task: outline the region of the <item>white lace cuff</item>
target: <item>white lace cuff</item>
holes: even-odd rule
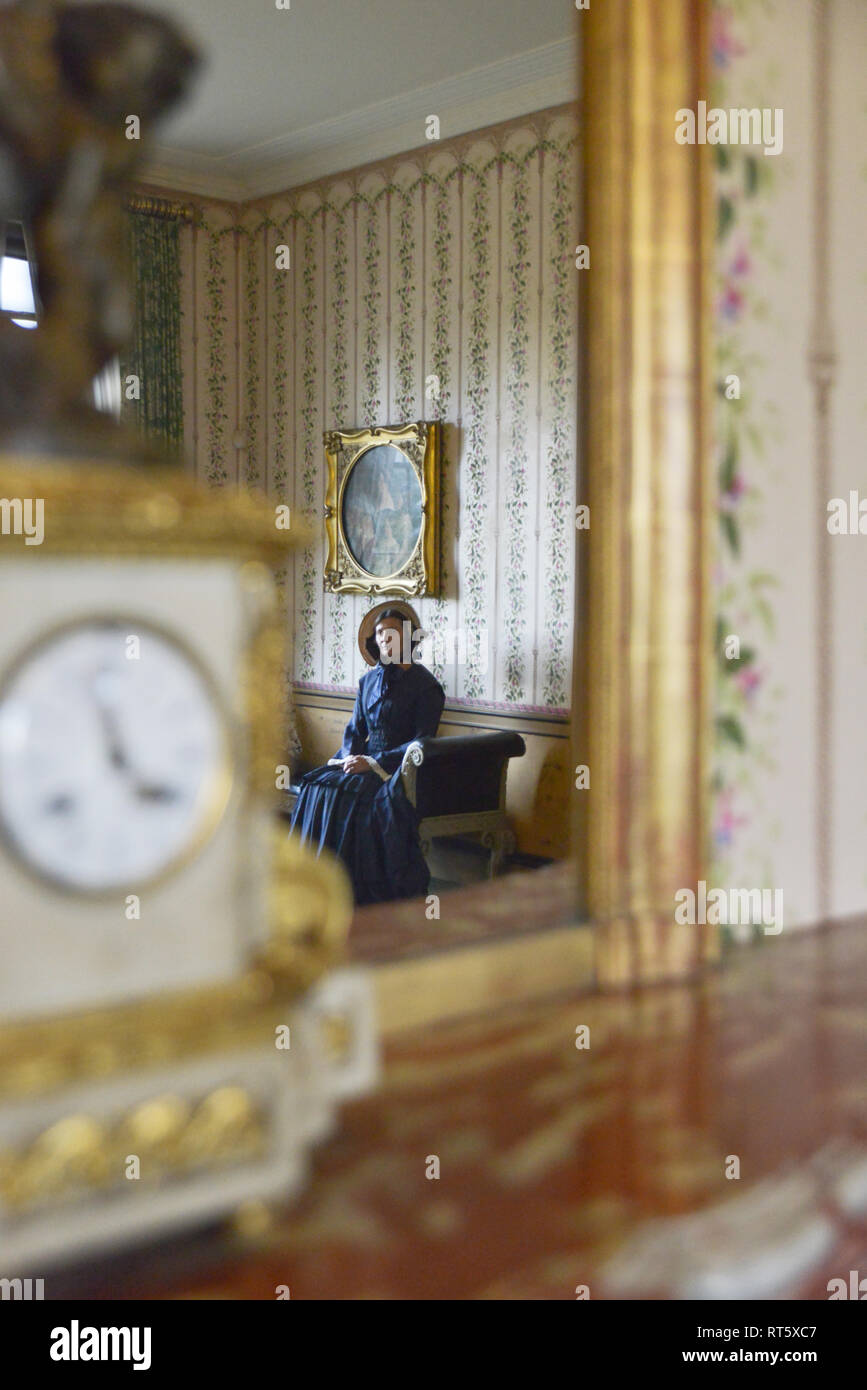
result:
[[[362,755],[369,766],[373,770],[379,775],[382,780],[388,781],[390,777],[390,774],[383,770],[381,766],[369,755]]]

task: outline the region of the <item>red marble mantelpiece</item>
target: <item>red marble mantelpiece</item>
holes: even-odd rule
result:
[[[84,1296],[273,1299],[277,1284],[289,1285],[292,1299],[574,1298],[580,1284],[595,1298],[626,1296],[689,1297],[716,1289],[722,1296],[827,1297],[827,1281],[856,1269],[867,1275],[867,938],[862,921],[811,933],[788,933],[730,951],[725,964],[698,984],[648,988],[606,997],[565,992],[550,1001],[510,1007],[457,1023],[416,1030],[387,1044],[383,1085],[377,1093],[344,1108],[337,1134],[318,1153],[308,1191],[256,1246],[186,1242],[77,1277],[51,1295],[80,1290]],[[590,1048],[576,1048],[576,1028],[588,1025]],[[427,1178],[431,1155],[439,1158],[440,1178]],[[733,1156],[740,1162],[740,1179],[725,1177]],[[509,894],[508,879],[487,891]]]

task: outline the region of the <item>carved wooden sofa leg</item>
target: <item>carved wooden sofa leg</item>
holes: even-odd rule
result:
[[[501,873],[505,859],[514,852],[516,844],[515,835],[505,823],[501,828],[484,831],[481,837],[481,843],[491,851],[488,866],[488,877],[492,879]]]

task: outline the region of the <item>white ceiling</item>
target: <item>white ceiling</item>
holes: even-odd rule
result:
[[[146,175],[148,181],[231,198],[248,197],[277,190],[424,143],[426,115],[438,114],[443,137],[575,98],[577,79],[576,37],[581,18],[570,0],[290,0],[290,9],[277,9],[276,0],[135,0],[139,7],[172,16],[199,48],[205,60],[186,104],[160,127]]]

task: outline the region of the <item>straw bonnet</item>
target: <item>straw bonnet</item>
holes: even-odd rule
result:
[[[400,599],[390,599],[372,608],[363,616],[358,633],[358,647],[367,665],[374,666],[380,661],[374,633],[376,624],[380,616],[387,611],[400,613],[403,619],[410,621],[410,636],[421,629],[421,624],[417,614],[410,604]]]

